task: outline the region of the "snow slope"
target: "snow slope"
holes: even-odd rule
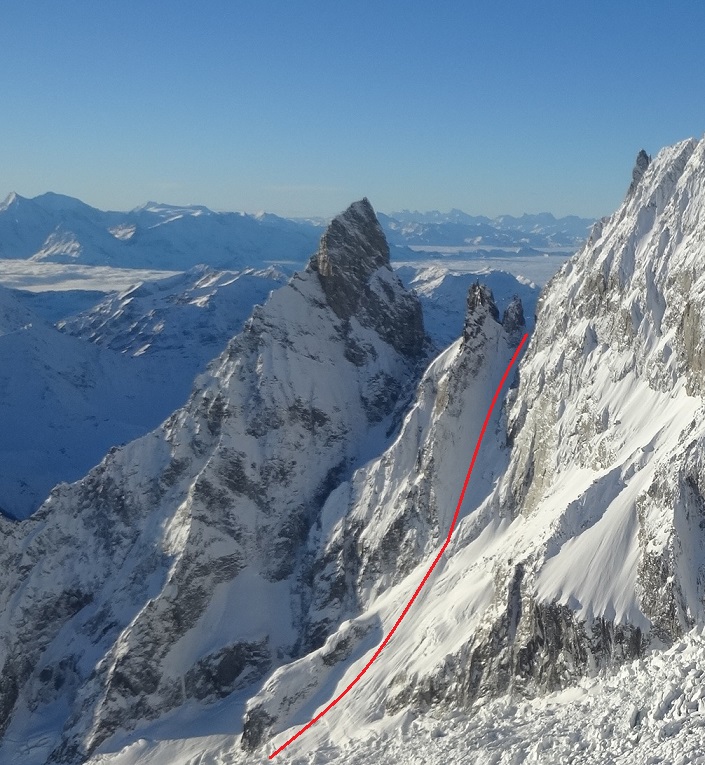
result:
[[[530,700],[506,696],[491,702],[470,715],[465,709],[437,708],[423,715],[407,710],[376,719],[372,716],[360,727],[339,725],[294,755],[280,755],[294,765],[355,765],[362,762],[372,765],[419,763],[442,765],[455,761],[464,765],[513,765],[517,763],[569,763],[577,765],[616,765],[623,762],[638,765],[702,765],[705,761],[702,746],[705,724],[705,703],[702,679],[705,673],[705,640],[698,629],[667,650],[654,650],[635,662],[579,680],[574,687]],[[223,704],[212,707],[209,719],[184,716],[144,730],[142,736],[121,749],[90,758],[89,765],[263,765],[272,762],[265,754],[243,753],[237,736],[226,732],[230,720]]]
[[[363,468],[331,495],[323,510],[320,528],[315,529],[309,542],[313,559],[313,594],[307,619],[310,645],[317,649],[291,665],[280,668],[248,703],[242,744],[251,749],[263,744],[283,743],[271,734],[307,723],[324,701],[340,692],[355,677],[381,638],[404,608],[446,535],[463,484],[468,463],[495,389],[524,330],[519,301],[507,309],[502,324],[490,291],[477,284],[469,292],[467,316],[463,336],[432,363],[421,382],[416,399],[394,444],[378,459]],[[452,606],[445,597],[441,608],[430,608],[426,596],[421,617],[412,614],[374,667],[330,715],[355,725],[391,706],[390,691],[417,663],[428,669],[430,657],[449,650],[449,640],[439,641],[438,624],[461,619],[469,623],[462,593],[453,593]],[[465,498],[460,518],[472,513],[491,488],[506,464],[508,453],[501,431],[501,413],[496,411],[490,424],[484,450],[476,465],[473,484]],[[466,596],[486,597],[488,591],[486,577],[479,577],[477,586],[462,588]],[[423,634],[433,635],[433,650],[417,651]],[[430,626],[419,631],[419,621]]]
[[[203,266],[191,272],[152,283],[138,285],[121,294],[108,296],[82,314],[59,322],[60,332],[27,306],[49,315],[75,306],[84,294],[91,300],[95,293],[18,293],[0,288],[0,458],[0,510],[22,519],[37,509],[57,483],[77,480],[98,463],[110,448],[130,441],[154,428],[187,399],[196,375],[204,371],[207,363],[221,352],[233,335],[241,330],[254,305],[264,301],[271,290],[285,282],[285,276],[275,271],[215,272]]]
[[[170,367],[185,384],[189,385],[197,373],[204,371],[206,364],[222,352],[230,338],[239,332],[255,306],[265,301],[270,292],[287,282],[285,275],[273,268],[262,270],[247,269],[241,272],[216,271],[205,266],[200,266],[164,280],[138,284],[125,291],[110,295],[88,309],[58,322],[58,326],[63,332],[132,357],[149,356]]]
[[[110,447],[132,440],[153,428],[186,398],[190,382],[180,385],[165,385],[165,378],[157,365],[140,360],[129,360],[109,350],[101,350],[91,344],[64,335],[24,306],[11,291],[0,288],[0,472],[0,509],[14,517],[26,517],[38,507],[58,482],[77,480],[99,461]]]

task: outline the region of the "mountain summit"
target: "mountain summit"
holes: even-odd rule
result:
[[[365,198],[353,204],[343,213],[333,220],[321,239],[318,251],[311,259],[308,267],[318,275],[321,286],[331,308],[340,319],[347,323],[354,315],[360,324],[377,332],[400,353],[415,355],[421,353],[424,340],[423,323],[420,304],[405,294],[399,295],[400,302],[393,311],[389,311],[389,300],[396,294],[387,277],[391,274],[389,247],[371,204]],[[380,274],[387,274],[386,278],[380,278]]]

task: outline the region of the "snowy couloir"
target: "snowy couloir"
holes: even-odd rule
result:
[[[472,286],[463,335],[422,371],[428,349],[417,298],[405,291],[389,269],[386,243],[369,203],[362,200],[332,222],[308,268],[272,295],[199,382],[188,404],[152,434],[112,453],[80,483],[59,488],[34,518],[17,525],[3,521],[0,714],[6,738],[0,761],[105,764],[259,763],[340,692],[364,665],[413,592],[446,534],[471,453],[494,389],[523,331],[523,309],[516,299],[501,316],[488,289]],[[546,287],[539,302],[533,337],[504,404],[493,416],[452,543],[404,623],[370,671],[345,699],[280,757],[298,763],[410,762],[513,762],[531,756],[546,761],[609,762],[610,753],[645,763],[661,738],[698,728],[675,717],[701,714],[696,691],[705,577],[704,393],[705,311],[701,264],[705,229],[705,141],[690,140],[639,160],[626,200],[616,214],[596,225],[587,244]],[[598,674],[619,666],[628,737],[610,739],[620,720],[591,738],[587,696],[603,693]],[[565,708],[572,737],[550,733],[548,718],[562,720],[557,694],[569,687]],[[651,704],[652,689],[638,677],[661,678],[675,685]],[[501,715],[518,723],[511,734],[491,722]],[[660,664],[648,652],[673,645]]]

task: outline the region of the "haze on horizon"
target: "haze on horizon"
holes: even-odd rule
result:
[[[332,215],[364,195],[380,210],[458,208],[475,215],[539,213],[596,217],[609,213],[624,196],[636,153],[643,146],[649,153],[705,130],[705,108],[688,74],[703,71],[705,52],[700,40],[705,5],[682,1],[646,7],[637,2],[574,4],[543,0],[536,3],[449,0],[441,5],[421,0],[412,9],[403,2],[336,4],[307,0],[292,4],[215,0],[199,8],[157,0],[146,5],[129,0],[110,5],[30,0],[4,8],[0,42],[5,128],[0,150],[1,195],[13,191],[29,198],[50,190],[73,196],[102,209],[128,210],[150,199],[175,204],[202,204],[216,210],[270,211],[285,216]]]

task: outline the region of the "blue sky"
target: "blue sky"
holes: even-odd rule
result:
[[[250,211],[264,209],[286,215],[332,214],[366,194],[378,210],[460,208],[476,214],[539,212],[596,216],[610,213],[623,198],[638,149],[656,153],[662,146],[705,132],[705,101],[703,97],[705,4],[698,0],[664,3],[584,1],[360,0],[339,3],[332,0],[204,0],[200,3],[156,0],[25,0],[0,4],[0,195],[13,190],[29,197],[50,190],[73,195],[102,208],[127,209],[149,199]]]

